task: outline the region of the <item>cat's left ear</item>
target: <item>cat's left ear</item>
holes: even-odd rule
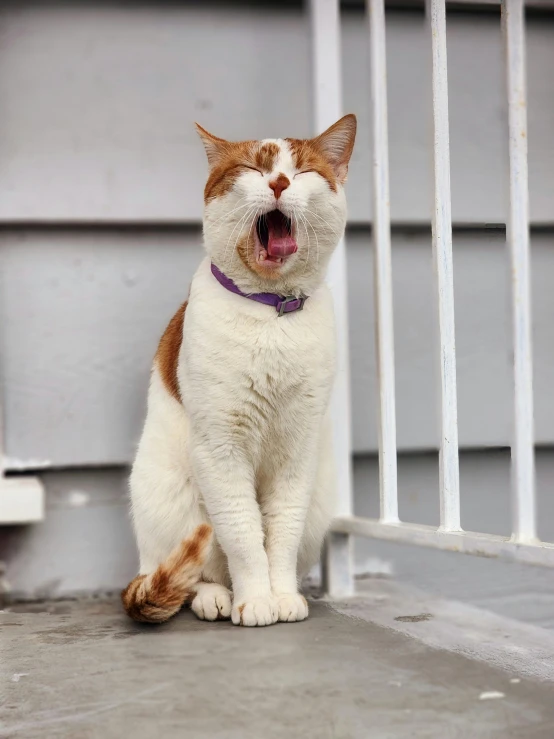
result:
[[[313,140],[312,143],[332,166],[335,174],[342,184],[346,181],[348,170],[348,166],[354,146],[357,126],[356,116],[353,114],[347,114],[342,118]]]
[[[201,139],[205,149],[208,161],[210,167],[213,168],[227,152],[229,147],[229,142],[217,137],[210,133],[197,123],[194,124]]]

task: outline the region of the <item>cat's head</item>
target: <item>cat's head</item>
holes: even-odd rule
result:
[[[289,295],[310,294],[323,279],[331,254],[342,236],[346,221],[346,205],[344,187],[356,132],[356,117],[349,113],[316,138],[304,140],[292,139],[268,139],[260,141],[229,142],[214,136],[197,124],[197,129],[206,150],[210,170],[204,193],[204,242],[212,261],[245,292],[269,291]]]

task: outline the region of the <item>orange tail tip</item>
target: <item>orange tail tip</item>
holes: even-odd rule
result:
[[[190,594],[194,585],[199,581],[207,549],[211,541],[212,529],[208,524],[198,526],[191,538],[182,541],[171,553],[165,562],[159,565],[155,572],[149,575],[139,575],[133,579],[121,594],[123,605],[128,615],[136,621],[158,623],[166,621],[178,612]]]

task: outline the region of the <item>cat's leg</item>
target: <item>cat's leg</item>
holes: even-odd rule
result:
[[[265,544],[269,565],[271,587],[278,604],[278,616],[280,621],[301,621],[308,617],[308,605],[305,598],[298,592],[297,569],[298,553],[305,525],[313,480],[306,464],[300,460],[296,460],[292,463],[284,465],[275,476],[270,486],[264,493],[261,504],[266,535]]]
[[[298,459],[292,458],[277,474],[267,496],[264,496],[262,507],[266,532],[266,546],[269,562],[272,590],[278,601],[280,621],[302,621],[308,616],[308,603],[298,591],[300,580],[318,560],[325,534],[329,526],[334,509],[334,496],[335,482],[333,464],[332,431],[330,420],[325,417],[318,441],[312,453],[308,444],[304,445]]]
[[[226,443],[214,448],[214,433],[204,435],[194,446],[194,467],[208,513],[213,524],[218,541],[227,557],[228,567],[232,582],[233,594],[232,620],[236,625],[251,626],[262,626],[274,623],[278,620],[277,605],[271,591],[267,554],[264,547],[264,535],[260,510],[256,498],[253,469],[238,440],[235,444]]]
[[[218,544],[215,540],[210,555],[202,574],[202,580],[196,584],[190,604],[191,610],[199,619],[211,621],[229,619],[231,615],[232,601],[232,594],[229,588],[230,580],[228,573],[226,557]]]

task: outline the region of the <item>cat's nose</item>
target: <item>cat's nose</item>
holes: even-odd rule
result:
[[[269,182],[269,186],[273,191],[276,199],[279,199],[283,191],[288,188],[290,184],[290,180],[284,174],[280,173],[277,178]]]

